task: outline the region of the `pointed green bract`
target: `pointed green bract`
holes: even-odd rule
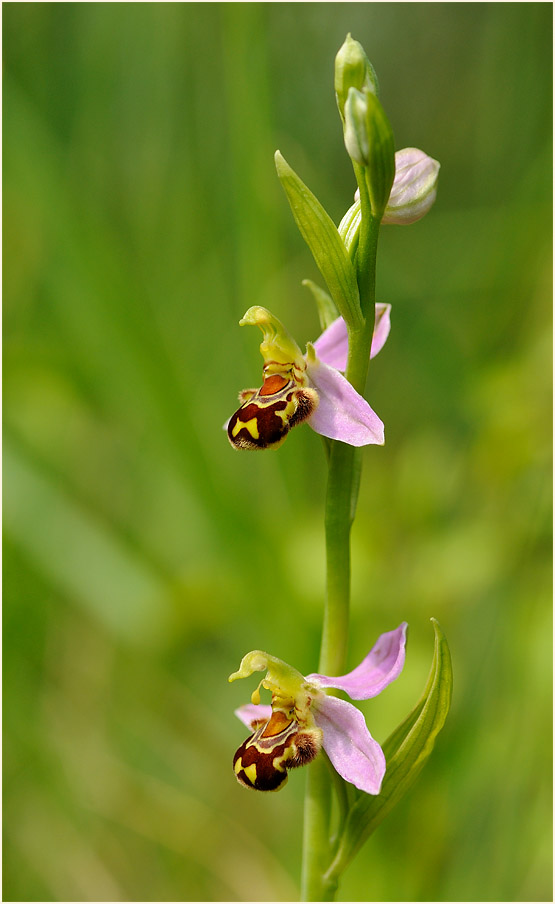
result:
[[[372,92],[364,91],[367,106],[368,152],[368,161],[366,176],[373,214],[376,218],[381,219],[386,208],[395,176],[395,155],[394,138],[390,123],[378,98]]]
[[[332,299],[328,293],[310,279],[306,279],[302,281],[302,285],[306,287],[311,291],[317,307],[321,329],[323,331],[335,321],[339,315],[339,313]]]
[[[276,169],[292,210],[297,226],[310,249],[316,263],[326,282],[333,300],[339,312],[349,326],[354,329],[361,328],[363,321],[360,306],[358,286],[355,271],[349,255],[335,225],[318,200],[287,163],[278,150],[275,155]]]
[[[358,196],[354,204],[349,208],[343,217],[338,227],[338,231],[352,259],[354,260],[358,247],[361,219],[361,203]]]
[[[372,214],[377,220],[381,220],[387,205],[395,175],[395,159],[394,138],[390,123],[378,98],[373,92],[365,88],[361,91],[351,86],[345,106],[344,139],[346,148],[353,162],[364,168],[366,184],[371,204]]]
[[[326,875],[330,878],[339,876],[364,843],[385,817],[410,788],[431,754],[438,734],[445,722],[450,707],[452,688],[452,668],[449,648],[439,623],[432,618],[435,634],[435,644],[433,661],[427,684],[420,700],[408,717],[395,729],[383,746],[387,767],[380,795],[374,796],[359,793],[357,801],[349,812],[335,858]]]

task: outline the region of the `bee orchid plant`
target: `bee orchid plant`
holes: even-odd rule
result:
[[[375,282],[378,235],[381,224],[409,225],[422,218],[436,198],[439,163],[415,147],[395,152],[391,126],[379,99],[377,77],[361,45],[348,35],[335,60],[335,91],[347,149],[358,185],[354,201],[337,228],[321,204],[277,151],[276,169],[298,226],[327,285],[327,290],[305,280],[317,304],[322,333],[303,353],[276,315],[260,306],[250,307],[239,323],[262,329],[263,378],[260,387],[241,391],[240,406],[225,425],[232,448],[243,451],[278,449],[293,428],[305,423],[325,438],[328,475],[326,498],[326,592],[319,671],[305,675],[272,654],[257,650],[246,654],[229,681],[265,672],[250,701],[235,712],[250,732],[233,757],[233,770],[241,786],[263,792],[282,790],[292,768],[308,765],[301,890],[303,900],[333,900],[342,872],[372,832],[412,784],[429,755],[449,709],[451,692],[451,663],[447,642],[436,620],[432,619],[435,635],[434,655],[428,683],[414,709],[382,745],[372,738],[360,709],[329,691],[343,692],[353,700],[366,700],[380,693],[401,674],[405,660],[406,622],[382,634],[360,665],[345,673],[349,625],[350,529],[356,508],[363,446],[384,445],[384,425],[364,397],[369,362],[384,346],[390,331],[390,304],[376,303]],[[330,821],[332,793],[337,797],[337,825],[332,836]],[[261,703],[260,688],[270,692],[271,700]]]

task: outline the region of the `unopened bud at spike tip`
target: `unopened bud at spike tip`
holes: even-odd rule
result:
[[[365,87],[373,93],[378,94],[378,83],[376,74],[361,44],[348,34],[342,46],[336,55],[334,81],[337,103],[341,117],[344,119],[344,110],[350,87],[360,91]]]

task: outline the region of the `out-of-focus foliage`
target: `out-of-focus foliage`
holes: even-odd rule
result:
[[[256,384],[261,366],[256,337],[236,324],[250,304],[268,305],[302,343],[318,335],[317,312],[301,278],[318,278],[274,173],[273,152],[278,147],[339,223],[355,190],[333,96],[333,58],[348,31],[363,44],[379,75],[382,99],[399,147],[418,146],[442,163],[438,201],[426,219],[411,227],[384,227],[378,273],[379,301],[393,303],[393,328],[387,346],[370,368],[369,399],[386,424],[386,446],[367,450],[353,546],[353,624],[350,665],[358,663],[378,634],[408,620],[410,635],[406,672],[381,698],[362,705],[374,735],[382,741],[417,703],[434,650],[430,616],[438,617],[451,646],[456,684],[450,718],[420,779],[346,871],[341,893],[345,900],[550,900],[551,628],[550,552],[551,196],[551,4],[524,4],[190,4],[18,3],[4,5],[4,769],[4,900],[295,900],[299,870],[304,769],[277,795],[249,794],[234,781],[230,761],[245,732],[232,713],[245,690],[226,681],[248,649],[263,648],[309,672],[316,668],[323,592],[323,453],[318,435],[301,426],[275,454],[235,453],[220,427],[236,406],[236,391]]]

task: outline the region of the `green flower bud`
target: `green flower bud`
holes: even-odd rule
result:
[[[369,161],[369,139],[367,123],[368,105],[366,95],[352,87],[350,87],[344,109],[345,119],[344,136],[345,146],[350,157],[361,166],[367,166]]]
[[[344,109],[351,86],[360,92],[365,87],[373,93],[378,95],[378,83],[376,74],[363,49],[362,45],[348,34],[336,57],[335,64],[335,89],[337,102],[340,114],[344,121]]]
[[[392,129],[384,110],[376,95],[365,88],[360,92],[350,87],[345,108],[345,118],[344,139],[346,148],[352,160],[366,168],[366,178],[373,216],[381,220],[391,191],[395,173],[394,141]]]

